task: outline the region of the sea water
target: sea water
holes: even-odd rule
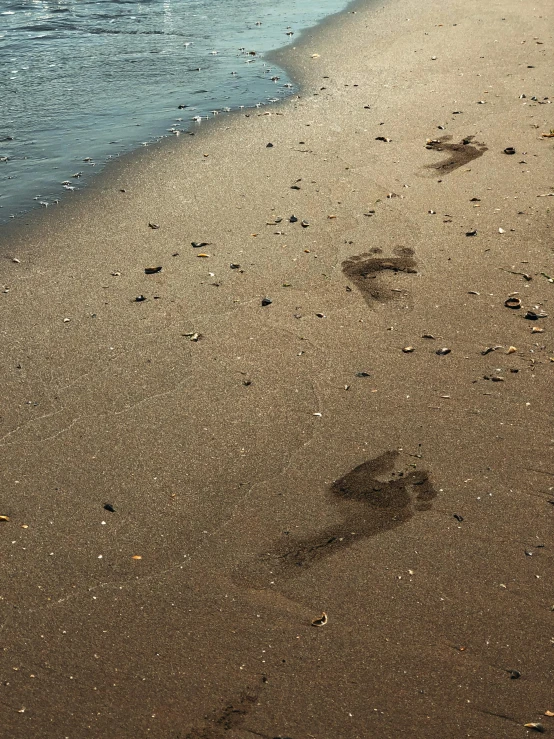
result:
[[[284,72],[265,60],[263,54],[297,40],[302,30],[347,7],[347,0],[53,0],[0,0],[0,224],[36,206],[51,207],[81,187],[113,157],[198,125],[209,118],[243,106],[272,105],[295,90]]]

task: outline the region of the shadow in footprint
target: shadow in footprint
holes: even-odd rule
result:
[[[409,520],[418,511],[428,510],[437,494],[425,470],[397,470],[398,451],[385,453],[374,459],[366,461],[331,484],[328,493],[329,500],[339,511],[341,523],[304,538],[295,538],[284,534],[271,550],[242,565],[233,579],[250,587],[266,587],[271,581],[278,582],[293,577],[316,563],[349,547],[361,539],[371,537],[396,527]]]
[[[417,273],[417,264],[413,256],[413,250],[406,248],[400,248],[394,251],[398,256],[387,258],[374,256],[375,252],[362,254],[358,256],[354,256],[342,262],[342,271],[356,286],[366,301],[370,306],[374,301],[381,302],[387,302],[399,297],[400,293],[405,292],[402,288],[390,287],[382,278],[384,273],[406,273],[413,274]]]
[[[459,143],[447,143],[453,137],[449,136],[444,136],[439,139],[430,142],[427,146],[428,149],[448,152],[449,156],[441,161],[426,166],[425,169],[437,171],[444,175],[449,173],[477,158],[481,157],[488,149],[485,145],[477,142],[473,143],[473,136],[466,137]]]

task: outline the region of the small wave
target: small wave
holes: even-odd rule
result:
[[[90,34],[95,35],[125,35],[129,36],[142,35],[163,36],[168,38],[177,37],[185,37],[187,34],[175,32],[169,33],[162,30],[151,30],[125,29],[98,27],[89,27],[72,23],[43,23],[20,26],[18,30],[23,31],[36,32],[46,32],[55,31],[59,33],[64,32],[77,32],[84,35]]]

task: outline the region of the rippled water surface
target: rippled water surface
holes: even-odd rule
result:
[[[45,207],[82,186],[109,158],[197,124],[195,116],[208,117],[242,105],[246,107],[274,102],[292,92],[285,73],[265,62],[262,54],[296,40],[300,31],[347,6],[347,0],[164,0],[0,0],[0,222],[39,204]]]

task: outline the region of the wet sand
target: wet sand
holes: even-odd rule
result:
[[[541,136],[551,129],[552,21],[548,2],[419,3],[403,0],[337,17],[286,52],[287,65],[303,84],[304,94],[279,108],[236,116],[114,166],[87,193],[55,211],[2,234],[1,454],[2,610],[1,699],[6,737],[138,737],[334,739],[338,737],[523,737],[534,722],[554,732],[553,671],[552,529],[554,482],[552,409],[554,260],[551,224],[553,139]],[[519,298],[521,307],[506,307],[508,297]]]

